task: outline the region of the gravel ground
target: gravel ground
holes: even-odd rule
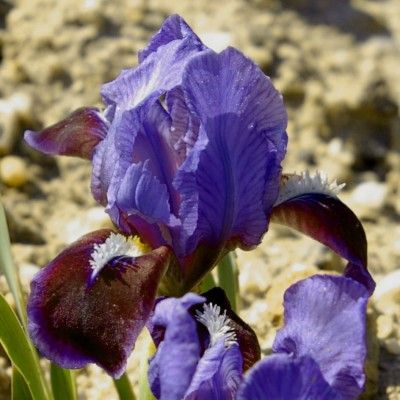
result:
[[[256,61],[284,95],[289,115],[289,146],[284,168],[287,172],[319,169],[347,185],[340,196],[362,220],[368,237],[370,269],[379,285],[369,307],[370,353],[367,368],[369,379],[365,399],[400,399],[400,116],[400,81],[398,75],[400,63],[400,4],[398,0],[342,0],[332,1],[282,0],[168,1],[36,0],[0,0],[0,188],[10,224],[12,249],[24,288],[28,293],[31,276],[67,244],[88,231],[110,224],[102,209],[95,205],[89,191],[90,168],[83,160],[45,157],[27,148],[21,139],[24,128],[39,128],[57,121],[81,105],[100,105],[99,85],[114,78],[121,69],[135,65],[137,52],[157,29],[168,14],[180,13],[209,45],[217,49],[233,44]],[[242,314],[258,333],[264,354],[269,353],[274,335],[282,320],[282,293],[291,282],[320,270],[340,271],[344,262],[316,242],[278,226],[272,226],[260,247],[250,253],[238,252],[242,298]],[[96,366],[78,372],[80,399],[114,399],[112,383]],[[9,362],[0,350],[0,399],[9,399],[10,381]],[[127,368],[133,381],[136,377],[138,356],[134,353]],[[11,301],[4,277],[0,276],[0,291]]]

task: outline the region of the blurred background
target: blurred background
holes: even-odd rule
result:
[[[26,293],[33,274],[67,244],[89,231],[110,224],[102,208],[96,205],[90,194],[90,165],[78,159],[45,157],[26,147],[21,138],[25,128],[38,129],[60,120],[76,108],[86,105],[102,106],[99,94],[100,85],[115,78],[121,69],[137,65],[137,52],[158,29],[165,18],[172,13],[180,13],[207,44],[218,51],[231,44],[256,61],[283,94],[289,113],[289,145],[284,167],[285,172],[324,170],[332,179],[347,183],[341,197],[363,221],[369,242],[369,267],[378,283],[370,308],[369,359],[367,365],[368,379],[366,399],[400,399],[400,51],[400,0],[281,0],[196,0],[143,1],[127,0],[0,0],[0,189],[10,226],[13,254]],[[273,338],[282,321],[282,293],[290,282],[321,270],[341,271],[344,262],[317,243],[279,226],[273,226],[261,246],[251,253],[238,252],[242,298],[242,315],[258,333],[264,355],[270,352]],[[80,399],[114,399],[112,381],[97,368],[92,366],[77,373]],[[0,349],[0,399],[9,399],[10,368],[4,352]],[[136,379],[137,358],[134,352],[129,364],[130,378]],[[0,291],[12,302],[4,277],[0,276]]]

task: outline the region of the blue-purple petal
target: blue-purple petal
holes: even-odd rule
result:
[[[325,380],[345,399],[354,399],[361,393],[365,383],[364,364],[366,353],[366,306],[368,299],[368,292],[364,286],[353,280],[345,277],[323,276],[316,275],[292,285],[285,293],[284,302],[285,312],[284,317],[285,321],[284,326],[277,334],[273,347],[274,352],[289,354],[296,358],[307,356],[315,360],[319,367]]]
[[[184,397],[184,400],[216,399],[231,400],[235,399],[237,390],[242,378],[242,366],[243,362],[239,347],[238,345],[234,344],[229,347],[225,347],[223,338],[213,346],[205,351],[198,364],[190,385]]]
[[[31,284],[31,292],[28,304],[28,326],[30,337],[41,353],[49,359],[65,368],[81,368],[90,362],[98,365],[114,377],[119,377],[124,371],[127,359],[133,349],[136,339],[152,310],[158,285],[168,265],[169,251],[165,246],[138,258],[122,257],[110,261],[98,274],[94,282],[91,278],[93,271],[89,263],[95,244],[103,244],[112,231],[108,230],[100,230],[87,235],[71,245],[37,274]]]
[[[194,44],[189,36],[181,40],[174,40],[160,47],[152,53],[138,66],[129,70],[125,70],[114,80],[103,85],[101,92],[103,99],[107,105],[111,106],[115,105],[114,120],[118,113],[135,108],[145,101],[156,100],[167,91],[179,86],[181,83],[183,71],[187,62],[190,58],[201,50]]]
[[[204,302],[204,298],[195,294],[189,293],[180,299],[172,298],[166,299],[158,303],[150,323],[152,330],[165,329],[163,340],[159,345],[156,355],[150,360],[149,371],[149,383],[151,388],[157,399],[166,400],[181,400],[190,384],[192,378],[196,370],[197,364],[200,358],[200,347],[195,320],[188,311],[191,306]]]
[[[236,400],[343,400],[343,398],[325,381],[317,364],[312,358],[306,356],[298,358],[294,358],[288,355],[282,354],[276,354],[268,357],[258,362],[249,372],[245,377],[237,396]]]
[[[240,246],[247,249],[259,243],[268,226],[268,215],[277,195],[280,171],[280,164],[286,148],[286,115],[281,97],[270,82],[254,64],[240,53],[232,49],[228,49],[220,54],[209,51],[197,56],[190,60],[186,69],[182,86],[189,107],[197,116],[201,124],[198,138],[187,158],[178,171],[174,184],[182,198],[180,213],[183,225],[180,240],[180,252],[184,255],[190,254],[201,243]],[[264,101],[263,108],[258,104]]]
[[[147,46],[143,49],[139,51],[139,62],[142,63],[151,53],[156,52],[158,48],[167,44],[175,40],[183,39],[189,36],[194,46],[200,49],[205,49],[205,47],[197,36],[183,19],[183,18],[176,14],[168,17],[164,22],[160,29],[152,38]]]

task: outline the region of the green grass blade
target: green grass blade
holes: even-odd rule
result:
[[[236,256],[234,252],[230,252],[225,256],[223,258],[218,265],[217,269],[218,275],[218,282],[220,287],[223,288],[231,304],[232,309],[236,312],[238,312],[239,295],[238,272],[236,260]]]
[[[125,373],[118,379],[114,379],[113,381],[116,389],[118,393],[119,397],[120,400],[136,400],[131,384],[126,373]]]
[[[44,400],[48,399],[44,382],[36,354],[33,348],[27,338],[20,322],[12,309],[6,301],[4,297],[0,294],[0,343],[3,347],[11,361],[19,371],[27,384],[34,400]]]
[[[50,369],[50,374],[52,391],[54,400],[76,400],[77,398],[75,382],[74,375],[71,370],[64,369],[52,363]]]
[[[4,274],[15,301],[17,312],[24,326],[26,326],[26,312],[22,292],[17,271],[13,264],[11,252],[11,247],[4,208],[0,200],[0,269]]]
[[[15,366],[13,366],[12,380],[11,397],[12,400],[32,400],[32,399],[31,393],[23,377]]]

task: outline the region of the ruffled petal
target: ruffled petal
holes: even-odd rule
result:
[[[280,354],[267,357],[254,366],[245,377],[237,396],[236,400],[339,400],[343,400],[341,396],[332,389],[324,379],[316,362],[311,357],[303,357],[295,359],[287,355]]]
[[[75,111],[63,120],[39,132],[30,131],[26,131],[24,137],[25,141],[33,148],[45,154],[54,155],[62,155],[75,156],[91,160],[94,149],[98,143],[106,137],[108,129],[108,124],[96,108],[81,108]]]
[[[223,338],[213,346],[205,351],[199,362],[191,383],[189,388],[184,396],[184,400],[218,399],[231,400],[235,399],[236,393],[242,378],[242,357],[238,345],[234,344],[227,348],[224,344]]]
[[[360,221],[350,209],[334,195],[314,192],[316,193],[301,193],[287,199],[275,206],[271,217],[271,221],[291,227],[311,237],[327,246],[344,258],[350,263],[345,273],[345,275],[357,280],[366,286],[368,290],[372,293],[375,287],[375,284],[367,269],[367,243],[365,233]]]
[[[317,275],[292,285],[286,292],[284,298],[285,313],[284,318],[285,322],[284,326],[277,334],[273,347],[274,352],[287,353],[296,358],[307,356],[315,360],[319,367],[325,380],[345,399],[354,399],[361,393],[365,382],[364,365],[366,354],[366,307],[368,299],[368,293],[365,287],[352,279],[344,277],[324,276]]]
[[[170,253],[166,247],[162,247],[142,256],[134,258],[126,256],[120,256],[109,261],[92,281],[93,271],[90,262],[95,245],[104,243],[112,231],[108,230],[100,230],[84,236],[65,250],[36,275],[31,285],[31,293],[28,304],[29,331],[30,337],[41,353],[52,361],[65,368],[80,368],[89,363],[95,363],[114,377],[119,377],[125,369],[126,361],[134,346],[137,336],[145,324],[153,308],[158,284],[167,267]]]
[[[183,88],[188,106],[199,118],[201,125],[199,135],[195,144],[185,161],[179,169],[174,183],[182,198],[180,213],[183,226],[180,240],[181,252],[180,256],[187,256],[201,243],[213,246],[239,245],[244,248],[250,248],[259,243],[268,226],[268,215],[272,206],[271,193],[274,201],[278,193],[280,169],[280,162],[285,151],[286,135],[286,115],[281,97],[270,82],[252,62],[233,49],[229,49],[219,54],[209,51],[195,57],[189,62],[184,75]],[[264,114],[258,104],[263,101]]]
[[[198,44],[194,44],[190,36],[180,40],[174,40],[160,47],[149,55],[138,67],[122,71],[120,75],[114,80],[103,85],[101,91],[103,99],[108,106],[115,107],[113,120],[118,113],[135,108],[143,102],[152,100],[155,101],[163,94],[168,91],[181,84],[183,70],[188,60],[194,55],[200,51]]]
[[[166,400],[181,400],[189,386],[196,369],[197,364],[200,358],[200,346],[196,326],[196,322],[188,310],[192,306],[204,302],[204,298],[194,294],[190,293],[179,299],[171,298],[160,301],[157,305],[153,316],[150,322],[152,335],[156,335],[156,340],[160,341],[160,336],[159,332],[162,331],[162,340],[158,347],[156,354],[150,361],[149,370],[149,383],[152,390],[157,399]]]
[[[190,37],[194,47],[198,47],[200,49],[205,49],[205,46],[203,45],[198,37],[192,30],[189,26],[180,16],[175,14],[168,17],[164,22],[160,29],[152,38],[147,46],[143,49],[139,51],[139,62],[142,63],[149,55],[158,50],[158,48],[167,44],[175,40],[183,39],[187,37]]]

